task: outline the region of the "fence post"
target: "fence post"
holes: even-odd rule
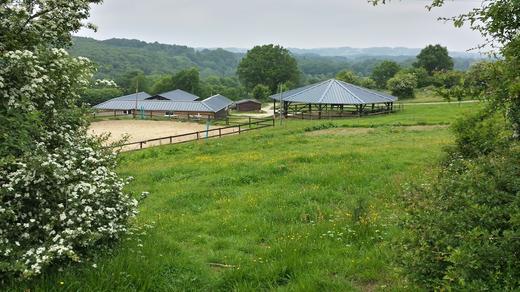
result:
[[[221,128],[219,128],[219,137],[222,137]]]
[[[249,121],[249,128],[251,128],[251,117],[248,117]]]
[[[197,135],[196,134],[197,138],[195,139],[199,140],[200,139],[199,132],[196,133]]]
[[[241,126],[239,123],[238,128],[238,132],[240,135],[241,131]]]
[[[140,142],[140,149],[143,149],[143,142]]]
[[[172,144],[172,136],[170,136],[170,144]]]

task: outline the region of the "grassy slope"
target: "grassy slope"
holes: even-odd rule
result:
[[[137,177],[128,189],[136,192],[149,191],[152,195],[142,204],[139,224],[156,222],[156,226],[139,240],[127,241],[111,255],[106,255],[96,260],[98,266],[95,270],[90,263],[73,267],[61,273],[50,273],[32,282],[10,286],[23,290],[29,286],[33,290],[61,290],[65,288],[84,291],[118,290],[125,291],[129,289],[162,291],[187,290],[275,289],[280,290],[367,290],[383,286],[403,289],[407,284],[392,265],[391,241],[400,235],[396,220],[401,211],[395,199],[402,184],[425,176],[442,154],[440,149],[453,140],[449,131],[443,127],[416,132],[388,126],[399,124],[446,124],[466,112],[477,109],[477,104],[413,106],[398,114],[332,122],[339,126],[377,126],[373,132],[349,135],[309,135],[304,129],[327,121],[290,121],[286,126],[268,129],[205,143],[168,146],[122,155],[121,174]],[[234,267],[215,267],[211,263],[226,264]]]

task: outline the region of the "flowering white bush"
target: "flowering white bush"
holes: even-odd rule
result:
[[[135,215],[136,200],[123,193],[124,182],[113,170],[115,166],[115,156],[96,149],[97,141],[88,138],[84,135],[78,135],[67,127],[62,127],[59,132],[47,132],[36,145],[35,151],[0,170],[0,197],[2,201],[0,208],[0,244],[1,248],[0,263],[5,271],[21,272],[27,277],[41,272],[42,267],[58,259],[67,258],[79,260],[79,252],[103,239],[117,238],[127,230],[127,219]],[[55,148],[57,141],[61,147]]]
[[[83,19],[88,18],[89,4],[100,2],[93,0],[66,0],[26,1],[8,0],[0,2],[0,277],[7,275],[23,275],[28,277],[41,273],[45,267],[65,259],[80,260],[92,247],[110,239],[116,239],[127,231],[128,220],[136,214],[137,201],[122,191],[126,181],[118,177],[114,170],[116,166],[115,154],[101,147],[100,139],[88,136],[84,109],[77,106],[81,91],[92,84],[93,66],[87,58],[71,58],[63,47],[70,43],[71,31],[79,30]]]

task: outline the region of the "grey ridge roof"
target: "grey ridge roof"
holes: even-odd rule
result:
[[[218,94],[213,96],[212,96],[202,101],[202,103],[209,107],[210,108],[215,112],[217,112],[223,109],[228,107],[233,104],[233,101],[224,96]]]
[[[151,95],[145,92],[138,92],[140,93],[135,93],[119,97],[114,98],[111,100],[130,100],[135,101],[137,97],[137,100],[143,100],[148,98],[152,96]]]
[[[133,99],[127,99],[115,98],[95,106],[93,108],[100,110],[132,110],[137,108],[137,110],[154,111],[200,112],[211,112],[215,113],[231,105],[233,102],[227,98],[221,95],[216,95],[208,98],[202,101],[187,101],[165,100],[156,100],[138,99],[136,105],[135,94]]]
[[[145,101],[138,101],[137,106],[137,110],[154,111],[175,111],[198,112],[212,112],[214,111],[203,103],[198,101],[179,101],[175,102],[169,101]],[[98,105],[93,108],[103,110],[132,110],[136,108],[136,101],[125,101],[111,100],[104,103]]]
[[[365,104],[380,103],[395,102],[398,98],[387,94],[371,90],[338,80],[331,79],[326,81],[287,91],[282,93],[282,101],[301,103],[324,104]],[[272,100],[280,100],[280,94],[271,95]]]
[[[200,99],[200,97],[179,89],[174,90],[156,95],[152,97],[161,97],[174,101],[194,101]]]
[[[254,103],[261,104],[261,102],[255,99],[245,99],[237,101],[236,100],[235,104],[240,104],[248,102],[252,102]]]

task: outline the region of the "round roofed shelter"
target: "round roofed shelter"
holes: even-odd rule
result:
[[[281,112],[285,117],[289,117],[305,119],[312,119],[333,118],[388,113],[393,112],[394,108],[394,104],[398,99],[397,97],[358,86],[334,79],[329,80],[273,95],[271,97],[274,103],[275,112]]]

